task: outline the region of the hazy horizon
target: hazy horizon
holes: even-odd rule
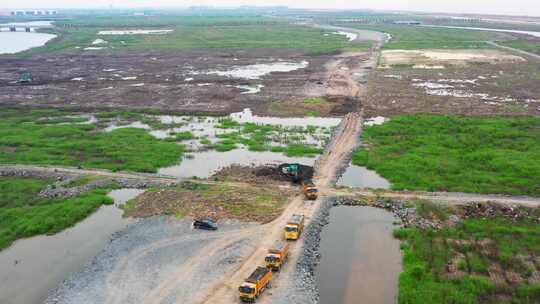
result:
[[[331,2],[318,0],[295,0],[276,0],[272,1],[264,0],[224,0],[220,1],[212,0],[185,0],[181,1],[169,0],[138,0],[134,1],[122,0],[97,0],[93,1],[81,0],[20,0],[16,2],[2,3],[6,0],[0,0],[0,9],[76,9],[114,8],[185,8],[191,6],[211,6],[220,7],[251,6],[287,6],[291,8],[318,9],[367,9],[378,10],[411,11],[437,13],[476,14],[519,15],[540,17],[540,0],[516,0],[510,3],[502,0],[484,1],[449,0],[441,1],[419,0],[404,1],[396,0],[380,0],[376,2],[366,3],[347,0],[336,0]]]

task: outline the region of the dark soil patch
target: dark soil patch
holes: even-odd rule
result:
[[[304,87],[313,81],[323,81],[325,73],[324,64],[330,59],[330,55],[312,56],[301,50],[274,49],[226,50],[216,50],[212,49],[180,52],[130,52],[104,55],[92,54],[79,55],[71,54],[41,54],[26,58],[0,58],[0,105],[16,105],[62,107],[75,107],[79,109],[113,108],[148,109],[176,112],[232,113],[250,107],[260,114],[265,112],[266,104],[279,100],[302,100],[306,97]],[[227,70],[233,67],[276,62],[280,60],[291,62],[309,61],[309,67],[286,73],[273,73],[257,79],[238,79],[204,73],[211,70]],[[237,85],[264,85],[261,92],[254,94],[247,94]],[[23,85],[17,83],[22,72],[30,72],[34,80],[31,84]]]

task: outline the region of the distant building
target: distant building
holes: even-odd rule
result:
[[[408,20],[404,21],[394,21],[393,24],[402,25],[421,25],[421,22],[419,21],[411,20]]]
[[[58,11],[54,10],[17,10],[15,11],[11,11],[10,15],[13,16],[54,16],[58,14]]]

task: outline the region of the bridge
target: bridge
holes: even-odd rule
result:
[[[30,23],[26,24],[22,23],[13,23],[11,24],[0,24],[0,32],[33,32],[37,29],[42,28],[52,28],[55,26],[51,25],[46,25],[42,24],[38,25]]]

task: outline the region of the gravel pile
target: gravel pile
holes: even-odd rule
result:
[[[77,175],[63,172],[59,172],[52,170],[44,170],[36,168],[23,167],[15,166],[0,166],[0,176],[13,177],[25,177],[44,178],[48,178],[53,177],[57,179],[57,181],[63,181],[75,178],[77,177]]]
[[[195,230],[191,228],[191,221],[174,219],[169,217],[151,217],[139,221],[129,226],[124,230],[115,234],[109,244],[91,261],[79,271],[66,280],[57,288],[49,293],[46,304],[64,304],[129,303],[142,303],[146,297],[164,284],[171,287],[156,295],[162,303],[174,303],[181,299],[183,303],[189,303],[203,291],[208,289],[241,261],[251,248],[255,234],[238,233],[243,229],[255,225],[231,221],[221,222],[218,231],[210,231]]]
[[[169,180],[153,179],[141,177],[142,178],[106,178],[93,181],[87,184],[75,187],[67,187],[69,183],[77,180],[82,175],[74,173],[70,173],[50,168],[33,168],[30,166],[23,166],[9,165],[7,166],[0,166],[0,176],[15,177],[50,178],[52,177],[56,179],[56,182],[42,190],[39,195],[44,198],[67,198],[77,196],[85,192],[98,188],[107,186],[113,183],[121,188],[142,189],[157,187],[162,187],[175,186],[177,182]]]

